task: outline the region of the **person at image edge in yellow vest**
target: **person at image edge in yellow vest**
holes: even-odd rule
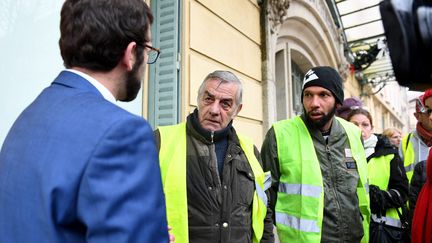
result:
[[[159,148],[159,155],[163,185],[166,198],[168,223],[171,227],[177,243],[191,242],[223,243],[274,242],[273,225],[271,218],[271,213],[267,208],[267,196],[265,192],[271,183],[270,173],[263,172],[258,151],[251,140],[237,133],[232,124],[233,120],[242,108],[242,85],[239,79],[232,73],[228,71],[214,71],[206,77],[199,88],[197,102],[199,107],[187,117],[187,121],[177,125],[160,127],[155,132],[156,143]]]
[[[344,97],[341,77],[333,68],[326,66],[311,68],[305,75],[302,90],[303,114],[288,120],[284,120],[274,123],[272,127],[267,133],[262,147],[261,154],[265,170],[271,170],[273,183],[270,192],[270,202],[279,238],[282,243],[299,242],[368,242],[370,214],[367,178],[367,164],[359,128],[345,120],[335,117],[336,108],[342,104]]]
[[[418,196],[426,180],[426,163],[430,148],[432,145],[432,89],[427,89],[416,101],[416,110],[414,114],[418,122],[417,123],[416,130],[404,137],[398,152],[403,155],[404,164],[410,184],[409,197],[409,202],[410,222],[413,216],[416,206]]]
[[[417,120],[416,129],[403,137],[401,144],[399,147],[399,153],[404,163],[405,168],[409,182],[410,182],[413,175],[414,169],[417,164],[422,161],[426,161],[429,153],[429,150],[432,145],[432,120],[428,118],[430,117],[424,104],[426,99],[432,96],[432,92],[430,92],[428,97],[425,98],[423,94],[419,96],[416,100],[415,110],[414,115]]]
[[[347,120],[353,123],[362,130],[362,136],[364,143],[365,151],[368,163],[368,175],[370,194],[371,222],[371,237],[374,232],[378,232],[379,222],[385,221],[385,224],[398,228],[399,232],[405,226],[406,218],[405,210],[401,208],[405,206],[408,194],[408,181],[402,160],[399,156],[397,148],[393,146],[385,135],[379,134],[373,134],[373,129],[372,118],[369,112],[362,108],[351,110],[348,115]],[[404,242],[404,236],[399,234],[394,234],[394,242]],[[404,216],[400,219],[399,215],[396,209]],[[370,242],[382,243],[376,241],[376,240]],[[401,219],[404,223],[401,223]]]

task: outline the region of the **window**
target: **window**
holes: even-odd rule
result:
[[[303,107],[301,101],[302,81],[303,83],[304,73],[300,67],[296,62],[297,59],[302,60],[305,68],[310,66],[309,62],[305,61],[307,59],[297,51],[293,49],[286,48],[277,52],[275,58],[275,74],[276,96],[276,116],[277,120],[283,120],[301,114],[303,111]]]
[[[149,65],[148,112],[148,121],[154,127],[166,125],[170,125],[178,123],[180,114],[180,58],[179,49],[180,43],[179,36],[179,18],[180,8],[179,1],[173,0],[166,0],[164,1],[152,1],[151,4],[154,20],[152,27],[153,46],[160,49],[161,53],[156,63]]]
[[[291,70],[292,90],[292,95],[293,113],[296,115],[300,115],[303,111],[303,106],[301,102],[302,90],[302,84],[304,76],[304,74],[296,63],[292,60],[291,61]]]

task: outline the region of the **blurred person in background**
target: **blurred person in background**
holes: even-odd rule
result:
[[[407,147],[405,153],[407,159],[413,157],[414,157],[414,163],[407,165],[408,160],[405,165],[406,167],[411,168],[414,166],[413,172],[410,173],[411,177],[410,185],[409,200],[410,217],[412,218],[415,212],[418,196],[426,180],[426,162],[425,157],[427,152],[430,151],[430,147],[432,143],[432,89],[424,91],[424,94],[419,97],[416,102],[416,113],[414,113],[418,121],[416,131],[413,132],[411,138],[409,139],[410,143],[406,144],[408,138],[403,140],[401,146]],[[417,157],[423,159],[417,162],[416,161]]]
[[[402,140],[402,133],[399,129],[395,128],[388,128],[384,130],[382,134],[388,138],[391,144],[398,148]]]
[[[429,150],[432,145],[432,121],[430,115],[431,110],[425,106],[426,100],[428,103],[432,102],[432,89],[428,89],[425,93],[421,95],[416,99],[416,103],[414,115],[417,120],[416,129],[403,137],[401,144],[399,147],[399,154],[404,162],[405,171],[406,171],[409,182],[410,182],[413,175],[414,169],[417,164],[422,161],[426,161],[429,153]]]

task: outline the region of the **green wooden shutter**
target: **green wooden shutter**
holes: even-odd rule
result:
[[[151,3],[154,19],[152,31],[153,46],[157,47],[161,49],[161,55],[155,64],[149,65],[149,86],[148,119],[153,128],[159,126],[175,124],[179,122],[180,104],[180,59],[179,48],[180,44],[179,35],[179,22],[180,4],[178,0],[153,0]]]

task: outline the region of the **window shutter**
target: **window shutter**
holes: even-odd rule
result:
[[[179,37],[179,4],[178,0],[155,0],[151,2],[154,19],[152,30],[152,34],[153,46],[161,49],[161,53],[159,59],[153,64],[149,65],[149,86],[148,119],[151,125],[155,128],[159,126],[176,124],[179,120],[180,98],[180,85],[179,78],[180,74]]]

